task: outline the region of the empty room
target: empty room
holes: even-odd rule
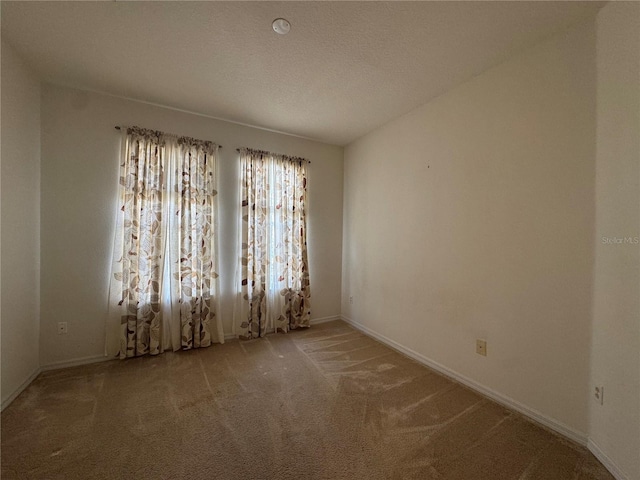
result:
[[[1,1],[1,188],[0,193],[1,479],[209,479],[640,480],[640,1],[228,1]]]

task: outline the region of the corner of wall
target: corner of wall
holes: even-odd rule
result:
[[[595,385],[604,387],[604,403],[589,402],[589,448],[617,479],[640,479],[640,299],[638,295],[640,284],[640,142],[640,91],[638,87],[640,76],[640,2],[610,2],[599,11],[596,21],[597,69],[596,193],[595,268],[593,283],[592,333],[589,397]]]
[[[3,38],[1,42],[2,124],[2,171],[0,179],[2,186],[0,204],[2,220],[0,259],[2,266],[0,285],[2,302],[1,310],[2,318],[2,408],[9,404],[40,372],[39,332],[40,328],[40,211],[41,119],[40,113],[41,97],[41,83],[26,63]]]

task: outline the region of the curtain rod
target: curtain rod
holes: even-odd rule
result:
[[[274,154],[270,152],[261,150],[248,149],[248,150],[252,150],[258,152],[271,155],[280,155],[292,158],[293,160],[297,161],[301,160],[306,162],[311,165],[311,160],[306,159],[299,157],[291,157],[287,155],[281,154]],[[236,150],[239,154],[241,150],[242,149],[238,148]]]
[[[117,125],[115,127],[116,130],[121,130],[121,126]],[[219,149],[222,149],[223,147],[221,145],[217,145]],[[214,143],[216,142],[211,142]]]

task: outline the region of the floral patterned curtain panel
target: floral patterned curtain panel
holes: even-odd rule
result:
[[[252,338],[263,336],[269,331],[283,332],[300,327],[308,327],[310,318],[310,293],[306,235],[306,160],[249,149],[241,149],[241,198],[242,204],[240,285],[234,316],[235,333],[242,338]]]
[[[223,343],[221,324],[217,316],[216,231],[216,144],[134,127],[126,129],[120,166],[119,199],[110,290],[110,320],[107,326],[107,353],[112,353],[116,342],[120,358],[160,353],[170,347],[174,350],[209,346],[214,339]]]
[[[218,275],[216,265],[216,228],[215,203],[217,192],[215,188],[216,174],[216,152],[218,147],[214,144],[183,137],[178,139],[178,153],[172,182],[176,203],[170,226],[171,290],[172,298],[179,299],[180,346],[183,350],[211,345],[213,333],[219,342],[224,340],[221,323],[217,318],[217,301],[216,288]]]

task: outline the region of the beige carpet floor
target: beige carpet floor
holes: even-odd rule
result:
[[[2,479],[468,479],[554,479],[588,480],[613,478],[589,452],[371,339],[338,320],[303,330],[245,342],[232,341],[206,349],[77,367],[44,373],[1,414],[1,441]]]

